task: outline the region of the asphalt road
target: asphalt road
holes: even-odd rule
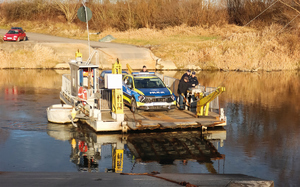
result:
[[[24,41],[24,42],[28,42],[47,43],[79,43],[88,44],[88,42],[87,40],[83,40],[73,39],[55,36],[44,34],[36,33],[26,32],[27,38],[28,36],[28,41]],[[131,48],[140,49],[139,47],[131,45],[105,42],[90,41],[90,43],[91,47],[96,48]],[[7,33],[8,30],[0,29],[0,35],[3,36]]]

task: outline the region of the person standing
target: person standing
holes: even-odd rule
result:
[[[195,75],[195,71],[193,71],[190,79],[190,83],[191,83],[193,87],[197,86],[199,83],[196,76]]]
[[[188,71],[184,74],[182,76],[180,80],[184,80],[182,79],[187,76],[189,80],[191,76],[191,70],[186,70]]]
[[[189,79],[188,76],[184,76],[182,80],[180,80],[178,87],[177,93],[179,94],[179,109],[182,110],[184,109],[184,104],[183,104],[185,100],[185,103],[185,104],[189,104],[187,103],[186,103],[187,101],[187,93],[188,89],[192,86],[190,82],[189,83]]]
[[[144,65],[142,70],[140,71],[143,72],[148,72],[147,67]]]

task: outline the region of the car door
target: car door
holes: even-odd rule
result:
[[[133,78],[131,76],[127,76],[125,75],[123,79],[123,90],[124,100],[128,103],[129,103],[130,105],[132,96],[133,82]]]
[[[17,30],[16,34],[19,39],[19,40],[23,40],[23,38],[22,34],[20,30]]]
[[[21,30],[20,29],[21,38],[20,39],[24,40],[25,36],[25,33]]]

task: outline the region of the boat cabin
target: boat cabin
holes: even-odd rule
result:
[[[84,63],[77,61],[74,60],[69,63],[71,72],[71,95],[74,96],[78,96],[79,91],[80,93],[80,88],[82,88],[88,90],[92,89],[94,90],[99,88],[96,88],[97,82],[97,77],[98,65],[95,65],[91,64],[87,65]]]

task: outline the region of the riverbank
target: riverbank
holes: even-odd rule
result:
[[[98,35],[90,35],[91,41],[96,41],[110,34],[117,39],[112,42],[136,45],[142,47],[149,48],[153,54],[167,62],[170,61],[174,63],[178,69],[192,69],[237,71],[255,71],[260,70],[267,71],[290,70],[300,69],[300,49],[297,37],[297,33],[291,32],[278,33],[282,26],[276,25],[272,25],[264,29],[258,30],[253,28],[230,25],[206,27],[188,27],[184,25],[176,27],[168,28],[162,30],[145,28],[136,30],[130,30],[122,32],[116,31],[112,29],[104,31]],[[36,47],[28,50],[18,50],[7,53],[0,51],[0,57],[8,63],[15,63],[14,68],[22,68],[22,65],[18,65],[21,59],[30,61],[32,63],[37,63],[41,58],[34,58],[40,56],[44,58],[42,65],[34,65],[29,68],[53,68],[60,62],[49,48]],[[53,23],[50,28],[49,23],[35,27],[39,23],[29,22],[25,22],[23,28],[31,32],[36,32],[60,36],[77,39],[87,39],[87,35],[86,31],[79,29],[76,25],[70,24]],[[8,28],[13,25],[21,25],[18,23],[12,23],[1,27]],[[34,59],[23,58],[30,53]],[[96,33],[97,31],[90,30],[90,33]],[[0,68],[4,68],[2,64]]]

